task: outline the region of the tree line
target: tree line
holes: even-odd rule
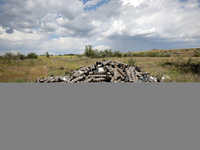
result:
[[[118,51],[113,51],[110,49],[106,49],[101,51],[97,50],[98,49],[93,50],[91,45],[87,45],[89,46],[85,46],[85,49],[84,56],[92,58],[97,58],[112,57],[123,57],[123,54]]]
[[[36,53],[32,52],[31,52],[26,55],[19,53],[19,52],[15,54],[10,52],[5,53],[2,57],[1,55],[0,58],[2,60],[18,60],[33,59],[38,59],[38,55]],[[46,51],[45,55],[42,56],[46,56],[48,59],[50,56],[51,55],[47,52]]]
[[[87,45],[89,46],[85,46],[85,49],[84,56],[92,58],[96,58],[113,57],[169,57],[172,55],[168,53],[167,54],[163,54],[159,52],[142,52],[134,53],[130,52],[130,51],[126,53],[122,53],[118,51],[113,51],[110,49],[106,49],[102,51],[96,50],[98,49],[93,50],[91,45]]]

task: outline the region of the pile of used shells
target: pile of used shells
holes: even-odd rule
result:
[[[160,82],[157,78],[150,76],[149,73],[141,71],[141,68],[133,65],[133,66],[128,65],[117,61],[113,61],[109,60],[108,61],[96,62],[96,64],[88,66],[89,67],[83,67],[73,72],[74,73],[70,76],[63,76],[65,77],[59,76],[56,77],[52,76],[47,78],[38,79],[37,78],[36,83],[49,83],[62,82],[69,83],[88,82],[112,82],[110,83],[119,82]]]

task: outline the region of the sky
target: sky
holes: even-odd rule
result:
[[[154,49],[190,48],[200,47],[200,0],[41,0],[0,0],[0,54],[4,54],[6,52],[19,52],[25,54],[32,52],[39,54],[43,54],[46,52],[56,55],[61,54],[68,54],[70,53],[79,54],[83,53],[86,45],[92,45],[94,49],[102,50],[107,49],[111,49],[112,51],[119,50],[120,52],[137,51],[142,51]]]

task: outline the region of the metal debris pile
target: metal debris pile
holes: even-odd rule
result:
[[[73,71],[73,73],[71,76],[67,76],[61,77],[63,76],[58,76],[54,77],[53,74],[51,77],[45,78],[40,78],[35,81],[38,83],[53,83],[58,82],[69,83],[88,82],[112,82],[110,83],[120,82],[160,82],[157,78],[150,76],[149,73],[145,72],[142,71],[141,68],[133,65],[133,66],[116,61],[115,61],[107,60],[109,61],[96,62],[96,64],[85,67],[85,66],[77,70]]]

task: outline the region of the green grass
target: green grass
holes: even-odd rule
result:
[[[19,83],[23,83],[27,81],[24,79],[20,79],[18,78],[13,81],[14,82]]]

